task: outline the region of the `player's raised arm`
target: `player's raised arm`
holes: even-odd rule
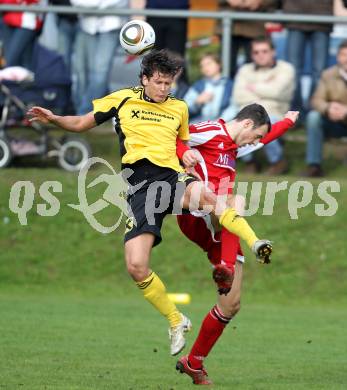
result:
[[[265,145],[282,136],[289,128],[293,127],[299,116],[299,111],[288,111],[285,115],[282,121],[277,122],[272,125],[271,128],[270,132],[263,137],[260,141],[261,143]]]
[[[265,145],[269,143],[282,136],[289,128],[293,127],[299,116],[299,111],[288,111],[282,120],[275,123],[271,126],[271,130],[261,139],[257,145],[246,145],[238,148],[237,158],[239,158],[260,149]]]
[[[41,107],[35,106],[30,109],[27,113],[30,118],[31,122],[37,121],[46,124],[50,123],[68,131],[75,132],[83,132],[89,130],[97,125],[95,121],[94,115],[93,111],[81,116],[62,116],[56,115],[51,111],[47,109]]]

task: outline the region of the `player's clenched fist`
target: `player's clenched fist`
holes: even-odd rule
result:
[[[285,114],[284,118],[287,118],[293,121],[294,124],[297,120],[299,116],[299,111],[289,111]]]
[[[189,149],[184,153],[182,157],[182,161],[184,165],[186,168],[193,167],[199,162],[199,158],[198,158],[193,150]]]

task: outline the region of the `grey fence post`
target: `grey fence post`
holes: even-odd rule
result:
[[[228,15],[224,15],[222,21],[222,52],[223,76],[228,77],[229,77],[230,73],[231,53],[231,36],[232,26],[233,20]]]

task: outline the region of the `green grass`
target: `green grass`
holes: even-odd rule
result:
[[[0,172],[0,389],[125,389],[193,389],[187,377],[177,374],[174,369],[176,359],[169,356],[166,323],[142,298],[125,271],[123,256],[122,229],[108,235],[102,235],[91,228],[80,213],[68,207],[68,203],[77,203],[77,176],[60,171],[54,164],[27,166],[23,163]],[[340,182],[341,192],[333,194],[340,206],[335,216],[316,217],[314,205],[323,202],[317,195],[318,180],[311,180],[314,194],[310,205],[298,211],[298,219],[290,219],[288,208],[288,191],[283,191],[277,194],[273,216],[262,216],[263,190],[260,211],[248,219],[260,236],[272,238],[275,246],[273,262],[270,266],[260,266],[247,251],[241,312],[228,328],[206,363],[216,389],[345,389],[347,382],[346,365],[347,356],[346,311],[347,295],[346,196],[347,176],[340,162],[332,155],[327,164],[327,179]],[[211,280],[211,271],[204,254],[179,233],[174,217],[167,217],[163,230],[163,243],[154,249],[151,264],[167,285],[169,292],[189,292],[192,296],[192,304],[182,308],[192,319],[195,327],[188,341],[190,347],[198,330],[201,320],[215,300],[215,289]],[[28,226],[20,226],[16,215],[9,210],[8,201],[11,187],[17,180],[31,180],[36,188],[33,208],[28,214]],[[268,181],[288,181],[290,186],[298,179],[297,174],[304,166],[304,144],[289,141],[285,147],[292,163],[288,177],[270,178],[263,176],[248,177],[241,174],[238,181],[261,181],[265,187]],[[61,204],[60,212],[54,217],[40,217],[36,210],[37,204],[44,203],[37,190],[45,180],[59,180],[64,192],[56,194]],[[119,169],[118,147],[112,135],[91,135],[87,136],[93,145],[94,155],[104,157]],[[111,224],[118,211],[110,207],[100,214],[101,221]],[[90,201],[100,198],[105,188],[99,184],[90,195]],[[99,166],[92,173],[90,180],[105,171]]]
[[[0,353],[0,388],[57,389],[178,389],[193,388],[188,377],[178,374],[174,368],[177,358],[169,357],[165,322],[151,308],[132,293],[130,297],[121,299],[109,297],[79,298],[70,294],[39,296],[6,295],[0,301],[2,338]],[[346,349],[347,339],[345,328],[347,313],[340,307],[323,308],[314,306],[298,307],[294,304],[284,307],[265,303],[257,305],[246,303],[243,311],[226,329],[221,340],[206,363],[217,389],[343,389],[347,380],[346,366],[347,362]],[[203,302],[199,299],[183,309],[191,315],[196,327],[188,337],[190,343],[197,333],[197,325],[212,303],[212,296]]]

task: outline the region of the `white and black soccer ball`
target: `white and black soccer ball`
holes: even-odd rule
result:
[[[121,45],[128,54],[135,55],[141,55],[153,48],[155,41],[155,34],[154,30],[150,24],[144,21],[140,20],[133,20],[126,23],[122,28],[119,36]]]

